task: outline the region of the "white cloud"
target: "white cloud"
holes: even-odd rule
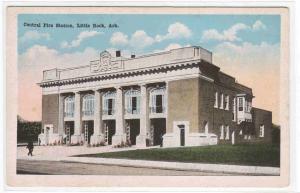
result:
[[[26,31],[24,35],[21,38],[20,36],[20,41],[23,42],[33,40],[45,39],[48,40],[50,39],[50,34],[48,33],[39,32],[35,30],[31,31]]]
[[[127,45],[129,41],[128,40],[128,36],[125,34],[121,32],[117,32],[113,33],[110,39],[110,43],[114,46],[123,46]]]
[[[202,40],[205,41],[211,40],[226,41],[241,41],[241,40],[237,35],[238,32],[244,30],[249,29],[249,26],[246,25],[242,23],[238,23],[232,26],[228,29],[221,32],[215,29],[209,29],[204,31],[202,35]]]
[[[84,65],[88,65],[90,60],[97,59],[99,56],[99,51],[92,48],[87,48],[81,52],[77,52],[61,54],[56,50],[40,45],[34,45],[23,53],[18,56],[18,91],[19,95],[18,112],[22,117],[28,120],[41,120],[41,95],[42,97],[41,88],[35,83],[41,82],[43,73],[43,70],[55,68],[65,68],[79,66]]]
[[[187,38],[191,36],[192,34],[191,30],[185,25],[179,22],[178,22],[171,24],[168,28],[168,33],[164,35],[156,35],[155,40],[159,42],[168,39],[183,38]]]
[[[44,68],[42,69],[57,68],[62,68],[71,67],[90,64],[89,63],[89,59],[97,58],[99,53],[100,52],[92,48],[86,48],[84,51],[80,52],[76,52],[61,54],[56,50],[43,45],[35,45],[27,49],[26,52],[25,52],[18,56],[18,65],[20,69],[33,68],[38,68],[36,69]],[[38,61],[37,58],[41,58]]]
[[[152,37],[149,35],[143,30],[138,30],[133,33],[130,37],[130,38],[125,34],[121,32],[116,32],[111,36],[110,41],[111,45],[119,47],[126,46],[130,46],[131,48],[135,48],[140,49],[151,45],[157,42],[161,42],[161,41],[169,39],[182,38],[186,38],[190,37],[192,33],[190,29],[182,23],[177,22],[170,25],[169,25],[168,29],[168,33],[164,35],[157,35]]]
[[[132,36],[130,40],[130,43],[131,47],[144,48],[144,47],[152,45],[154,43],[154,39],[152,37],[148,36],[148,35],[145,31],[141,30],[139,30],[135,32]]]
[[[168,45],[165,49],[165,51],[167,51],[173,49],[181,48],[182,46],[179,44],[176,43],[172,43]]]
[[[121,32],[116,32],[112,35],[110,39],[110,43],[114,46],[118,47],[122,47],[128,45],[132,48],[138,48],[136,49],[144,48],[144,47],[152,45],[155,41],[152,37],[148,35],[145,31],[141,30],[137,30],[132,34],[130,39],[128,39],[128,35],[125,34]]]
[[[266,25],[259,20],[258,20],[252,25],[252,29],[255,31],[261,30],[265,30],[266,29]]]
[[[63,41],[61,44],[61,48],[71,48],[80,46],[81,42],[86,39],[89,38],[102,34],[102,32],[92,31],[83,31],[75,38],[77,39],[72,40],[69,44],[67,41]]]

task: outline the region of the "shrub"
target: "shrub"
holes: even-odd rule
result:
[[[23,120],[19,115],[17,118],[17,141],[18,143],[25,142],[30,142],[30,141],[34,142],[38,140],[38,136],[41,132],[42,125],[40,121],[29,121]]]
[[[99,145],[101,146],[105,146],[105,142],[103,141],[101,141]]]

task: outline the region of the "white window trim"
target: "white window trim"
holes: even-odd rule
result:
[[[223,140],[224,138],[224,125],[221,125],[220,128],[220,132],[221,132],[220,136],[220,140]]]
[[[263,138],[264,136],[264,125],[262,125],[264,124],[260,125],[260,130],[259,137]]]
[[[162,97],[162,113],[165,113],[166,111],[166,89],[165,87],[161,87],[159,88],[155,88],[150,91],[150,98],[149,103],[150,111],[151,115],[152,113],[156,113],[156,97],[159,95],[163,96]]]
[[[223,109],[224,107],[224,95],[225,94],[221,93],[221,98],[220,105],[220,109]]]
[[[109,91],[105,93],[102,96],[102,102],[103,108],[102,106],[103,114],[104,115],[108,115],[108,110],[109,112],[108,105],[108,100],[111,99],[112,99],[112,110],[111,108],[112,114],[110,115],[114,115],[115,113],[115,108],[116,96],[116,92],[114,91]]]
[[[225,140],[229,140],[230,136],[229,138],[230,134],[230,130],[228,124],[226,127],[226,131],[225,129],[226,133]]]
[[[229,110],[229,95],[226,95],[225,99],[226,105],[225,106],[225,110]]]
[[[215,92],[215,99],[214,108],[218,108],[218,92]]]
[[[141,104],[140,103],[141,95],[141,91],[139,90],[134,89],[130,89],[125,92],[125,114],[140,114],[140,108]],[[132,98],[135,97],[136,97],[136,110],[134,113],[132,110]]]
[[[236,97],[234,97],[233,100],[233,106],[232,110],[233,114],[233,120],[231,121],[236,122],[236,105],[237,101],[236,103]]]
[[[69,96],[65,98],[64,101],[64,116],[67,117],[74,117],[75,107],[75,100],[74,96]]]
[[[83,105],[82,103],[82,108],[83,116],[93,116],[94,114],[94,106],[95,108],[94,99],[95,101],[94,95],[90,94],[88,94],[84,96],[82,101]]]

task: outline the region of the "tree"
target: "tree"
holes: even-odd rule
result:
[[[38,140],[38,136],[41,132],[41,122],[39,121],[27,121],[25,120],[20,116],[18,114],[17,119],[17,143],[19,143],[33,141],[33,142]]]

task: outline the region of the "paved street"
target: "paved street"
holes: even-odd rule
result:
[[[38,174],[61,175],[73,175],[77,174],[86,175],[151,175],[184,176],[188,175],[195,176],[202,176],[227,175],[229,174],[220,173],[198,172],[186,171],[166,170],[160,169],[144,168],[126,167],[118,166],[100,165],[96,164],[74,163],[69,163],[57,161],[48,161],[26,160],[17,160],[17,174]]]

